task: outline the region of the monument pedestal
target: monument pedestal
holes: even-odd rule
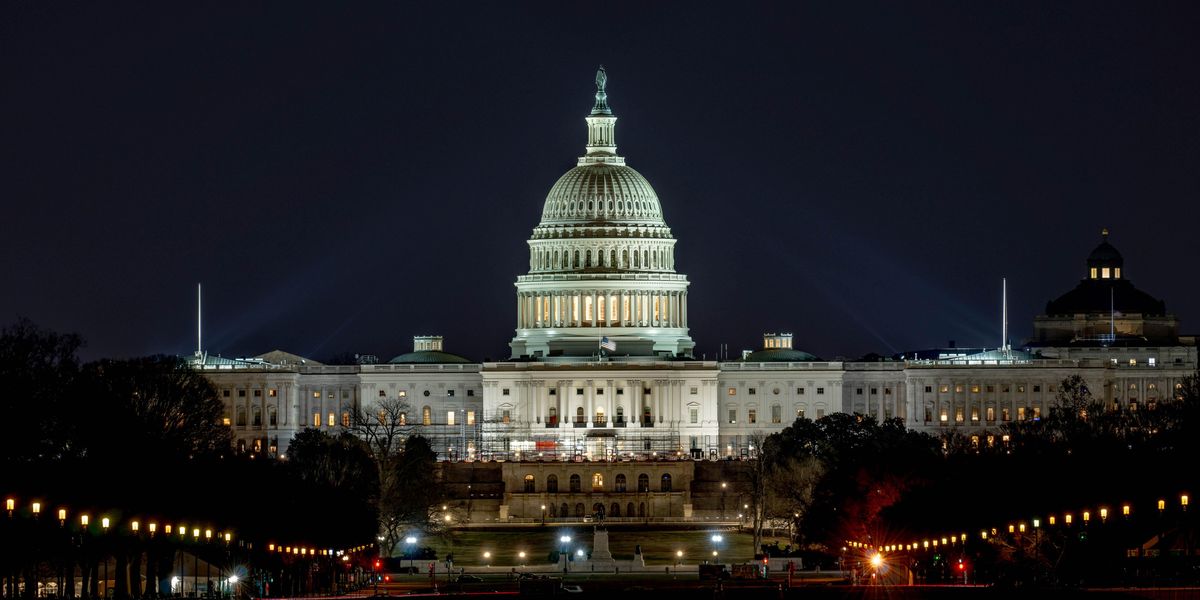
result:
[[[594,570],[598,568],[604,570],[615,569],[616,565],[609,548],[608,531],[597,527],[594,531],[594,539],[590,562]]]

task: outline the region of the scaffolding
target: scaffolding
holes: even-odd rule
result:
[[[482,460],[544,460],[557,461],[576,460],[651,460],[656,458],[689,457],[697,453],[681,437],[677,423],[649,422],[642,424],[619,421],[590,424],[583,420],[559,422],[531,422],[516,420],[498,410],[484,415],[479,456]]]

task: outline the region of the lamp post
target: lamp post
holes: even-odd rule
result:
[[[569,559],[569,555],[567,553],[567,545],[571,542],[571,537],[566,535],[560,536],[560,541],[562,545],[562,549],[561,554],[563,560],[564,572],[567,568]]]
[[[410,561],[410,572],[413,572],[413,558],[412,554],[413,550],[413,545],[417,542],[417,538],[414,536],[408,536],[404,539],[407,547],[406,552],[408,556]]]
[[[102,532],[106,550],[104,555],[105,567],[104,571],[105,575],[104,582],[103,596],[107,599],[109,587],[108,580],[109,574],[108,567],[107,544],[107,535],[111,523],[109,517],[102,517],[101,522]]]
[[[719,555],[719,545],[723,540],[723,536],[719,534],[715,534],[710,537],[714,547],[713,555],[714,557],[714,562],[718,561]]]
[[[546,518],[546,508],[547,508],[545,504],[541,505],[542,516],[541,523],[544,527],[545,524]]]

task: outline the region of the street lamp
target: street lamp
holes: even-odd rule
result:
[[[58,519],[60,522],[60,526],[65,526],[65,522],[67,517],[66,510],[65,508],[60,508],[58,511]]]
[[[719,545],[723,540],[723,536],[719,534],[714,534],[710,538],[714,546],[713,557],[714,555],[714,561],[715,563],[719,554]]]
[[[15,499],[11,497],[5,499],[5,503],[6,509],[10,518],[12,517],[15,509]]]
[[[490,551],[485,551],[483,554],[485,561],[486,566],[490,567],[490,561],[491,555]]]
[[[542,515],[542,519],[541,523],[544,527],[545,524],[546,516],[546,508],[547,508],[545,504],[542,504],[541,507]]]
[[[525,560],[526,554],[523,550],[518,553],[518,556],[520,560],[521,566],[525,566]]]
[[[559,540],[562,545],[562,551],[561,553],[565,570],[567,566],[569,560],[569,556],[567,553],[567,546],[571,541],[571,537],[567,535],[562,535]]]
[[[407,548],[406,552],[410,560],[410,572],[413,566],[413,558],[412,554],[413,550],[413,545],[417,542],[417,538],[414,536],[406,536],[405,541]]]
[[[106,554],[104,558],[105,562],[105,574],[103,594],[105,598],[107,598],[109,589],[108,584],[108,558]],[[102,517],[101,522],[101,526],[104,534],[107,534],[110,526],[110,519],[107,517]]]

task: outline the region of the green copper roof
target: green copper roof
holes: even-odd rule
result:
[[[445,352],[428,350],[430,351],[417,351],[403,354],[393,358],[388,362],[391,364],[468,364],[473,362],[465,357]]]

